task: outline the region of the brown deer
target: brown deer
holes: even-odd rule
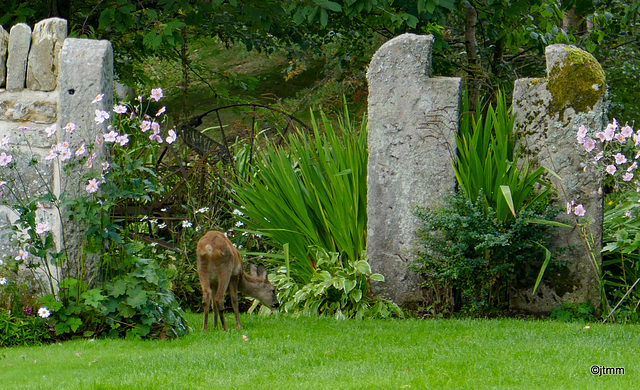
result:
[[[279,303],[275,294],[275,288],[267,279],[267,271],[263,265],[257,266],[249,264],[249,275],[243,271],[243,262],[239,252],[222,232],[216,231],[208,231],[199,241],[197,245],[197,268],[203,295],[202,303],[204,312],[203,331],[208,331],[208,322],[209,306],[213,306],[214,312],[214,327],[216,329],[219,317],[223,330],[229,331],[223,315],[225,293],[229,291],[236,321],[236,331],[241,329],[238,307],[238,291],[248,296],[256,298],[271,309],[277,308]],[[216,292],[211,305],[212,289]]]

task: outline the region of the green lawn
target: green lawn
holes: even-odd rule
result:
[[[167,341],[81,340],[39,347],[0,349],[0,388],[5,389],[325,389],[522,388],[595,389],[599,388],[626,389],[639,388],[640,326],[593,324],[591,330],[583,330],[583,324],[545,321],[497,320],[415,320],[337,321],[332,319],[300,318],[277,316],[266,317],[242,315],[242,332],[213,330],[205,334],[199,330],[201,315],[187,316],[196,330],[185,338]],[[596,376],[589,372],[592,365],[625,368],[625,374]]]

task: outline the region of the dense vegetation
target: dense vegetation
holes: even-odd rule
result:
[[[421,212],[426,224],[435,230],[457,229],[457,246],[437,260],[422,256],[416,267],[435,283],[449,286],[456,281],[464,298],[456,309],[479,315],[504,309],[511,272],[525,261],[522,250],[549,263],[543,236],[530,236],[527,220],[552,218],[541,170],[513,169],[518,159],[510,130],[507,100],[498,91],[511,91],[514,78],[544,75],[543,50],[550,43],[571,43],[592,52],[607,71],[611,103],[609,115],[622,123],[633,121],[640,103],[634,94],[640,72],[638,4],[619,1],[485,0],[347,0],[343,1],[127,0],[8,0],[0,20],[6,29],[19,22],[33,23],[52,15],[69,19],[70,35],[111,40],[114,46],[117,78],[133,88],[138,99],[124,99],[113,109],[113,132],[105,135],[110,162],[102,172],[97,161],[82,179],[88,184],[81,196],[56,198],[51,192],[10,203],[22,212],[19,226],[30,231],[26,239],[15,229],[15,251],[0,262],[0,320],[10,338],[0,339],[1,344],[39,342],[46,339],[89,336],[170,337],[186,333],[183,308],[200,309],[200,300],[193,247],[205,229],[222,228],[247,256],[270,265],[285,311],[295,314],[316,314],[355,318],[402,316],[394,304],[369,297],[368,282],[383,277],[371,272],[366,255],[366,121],[359,122],[366,102],[365,69],[373,52],[387,39],[404,32],[435,35],[433,72],[465,77],[469,98],[458,143],[470,145],[467,163],[456,165],[462,197],[452,197],[448,209]],[[640,298],[630,287],[640,274],[638,223],[627,215],[635,212],[635,188],[620,186],[628,181],[611,176],[606,219],[606,252],[603,289],[612,304],[631,292],[615,319],[637,321],[635,304]],[[62,278],[49,270],[66,264],[74,254],[55,251],[51,236],[38,216],[43,204],[56,209],[68,221],[81,221],[87,229],[77,265],[102,251],[100,269],[79,268]],[[454,223],[473,216],[481,219],[482,238],[467,234]],[[471,162],[481,150],[496,169],[489,178]],[[44,270],[47,281],[18,277],[19,266]],[[68,164],[93,164],[81,145],[73,145],[75,156]],[[186,140],[195,132],[210,136],[207,147]],[[5,192],[20,185],[19,178],[8,179],[1,175]],[[556,317],[570,317],[575,308],[561,308]],[[443,300],[434,314],[453,310]],[[477,103],[497,100],[496,111]],[[63,288],[59,292],[44,285],[55,281]],[[253,311],[258,303],[245,302]],[[37,159],[28,163],[38,170]],[[5,169],[17,168],[8,161]],[[620,151],[631,153],[632,145]],[[516,239],[520,245],[506,245]]]

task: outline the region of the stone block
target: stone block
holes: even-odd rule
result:
[[[573,46],[553,45],[546,48],[547,78],[516,80],[513,97],[513,108],[516,129],[522,136],[521,145],[523,153],[537,166],[544,166],[554,171],[561,179],[547,175],[559,195],[552,204],[564,210],[567,202],[576,201],[586,208],[596,246],[594,250],[599,254],[601,247],[603,212],[602,177],[586,160],[583,150],[577,143],[577,131],[582,124],[592,130],[599,131],[606,126],[605,102],[606,88],[603,69],[590,54]],[[510,308],[534,312],[548,312],[565,302],[581,303],[589,301],[598,307],[600,299],[596,275],[577,229],[559,228],[552,235],[551,249],[555,259],[567,265],[547,272],[535,295],[531,293],[539,268],[526,269],[517,274],[516,287],[511,293]],[[558,217],[558,221],[574,225],[573,217],[562,212]]]
[[[57,85],[57,79],[59,67],[59,57],[62,45],[67,36],[67,21],[60,18],[50,18],[39,22],[35,25],[31,38],[31,47],[28,58],[26,81],[27,88],[32,90],[51,91],[55,89]]]
[[[0,139],[7,135],[10,137],[11,145],[28,146],[46,149],[51,147],[51,145],[58,142],[56,135],[49,138],[44,130],[53,124],[26,122],[22,123],[0,120]]]
[[[0,88],[5,87],[6,85],[7,68],[6,67],[7,60],[9,39],[9,35],[0,24]]]
[[[31,44],[31,28],[27,25],[23,23],[18,23],[10,29],[7,64],[7,72],[6,89],[10,91],[16,91],[24,89],[25,85],[27,64],[28,56]]]
[[[456,182],[450,159],[455,155],[455,138],[458,128],[459,105],[461,94],[461,78],[430,77],[431,51],[434,37],[405,34],[388,41],[374,54],[367,73],[369,89],[368,117],[369,125],[368,198],[368,243],[367,252],[373,271],[385,275],[385,282],[371,283],[374,295],[391,300],[401,305],[410,306],[422,300],[419,275],[408,269],[408,265],[414,254],[415,233],[421,227],[420,220],[412,214],[417,206],[435,207],[444,196],[454,190]]]
[[[41,123],[55,123],[57,119],[58,101],[58,92],[23,91],[18,92],[0,92],[0,121],[28,122]]]

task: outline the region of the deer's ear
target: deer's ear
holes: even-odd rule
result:
[[[258,272],[256,267],[253,263],[249,263],[248,267],[249,273],[250,275],[254,276],[258,276],[257,274]]]
[[[267,279],[267,270],[263,264],[260,264],[257,269],[257,276],[262,279]]]

